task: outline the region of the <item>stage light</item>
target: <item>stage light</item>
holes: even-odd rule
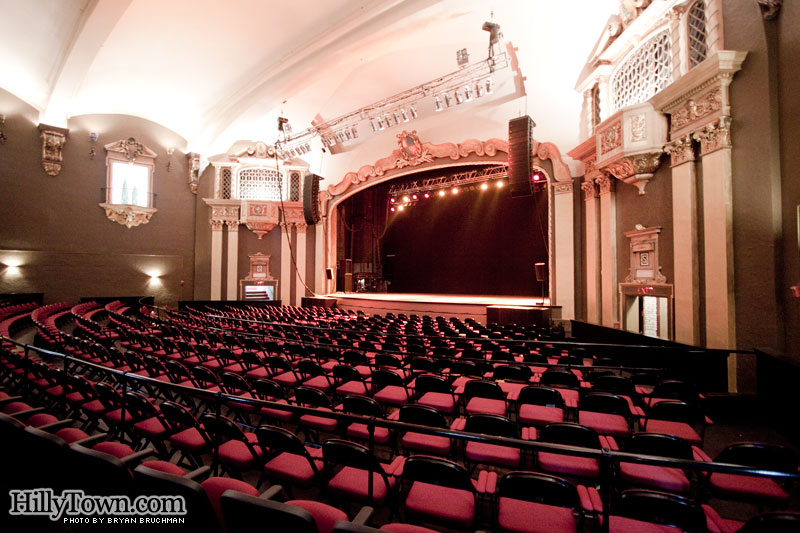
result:
[[[426,191],[423,195],[423,196],[425,199],[429,199],[430,197],[430,193]]]
[[[492,94],[493,92],[493,79],[492,77],[488,77],[485,82],[486,93],[488,94]]]
[[[354,139],[358,138],[358,134],[356,126],[355,125],[351,127],[352,138]]]
[[[417,193],[413,193],[411,196],[412,200],[418,200],[418,195]]]
[[[371,119],[369,122],[373,132],[376,132],[378,128],[377,129],[376,123],[374,119]]]
[[[403,122],[409,122],[409,118],[407,113],[405,109],[403,108],[400,109],[400,114],[402,118]]]
[[[391,197],[389,201],[390,204],[394,204],[396,202],[396,198],[395,197]]]
[[[443,110],[443,108],[441,100],[439,96],[435,96],[434,98],[435,108],[435,112],[439,112]]]
[[[395,212],[396,210],[397,209],[393,206],[391,207],[390,208],[390,212]]]
[[[445,103],[448,108],[451,107],[452,103],[452,99],[449,94],[445,93],[444,95]]]
[[[395,110],[392,114],[393,118],[394,118],[395,124],[399,124],[401,121],[401,119],[399,113],[396,111]],[[404,121],[406,122],[408,121],[407,117]]]
[[[444,197],[446,193],[445,192],[443,189],[438,191],[440,192],[438,193],[440,197]]]
[[[411,200],[410,199],[408,195],[404,195],[406,196],[403,196],[403,202],[407,203]]]
[[[458,187],[453,187],[451,190],[452,194],[454,194],[454,195],[459,193],[459,191]]]
[[[377,126],[379,130],[383,131],[385,128],[383,121],[384,120],[380,117],[378,117],[377,120]]]
[[[481,184],[481,187],[479,187],[483,190],[487,190],[488,188],[488,184],[484,182],[485,183]]]
[[[532,177],[534,182],[539,182],[544,180],[544,177],[541,172],[537,171],[535,171]]]
[[[468,102],[472,101],[473,97],[472,96],[472,89],[469,85],[465,85],[464,88],[465,101]]]
[[[497,186],[498,188],[502,188],[504,185],[504,181],[500,180],[497,181]]]
[[[415,105],[411,105],[409,108],[409,112],[412,119],[416,119],[418,115]]]
[[[405,208],[405,206],[403,205],[399,205],[398,208],[399,211],[403,211]]]
[[[461,91],[456,90],[454,94],[455,96],[456,104],[460,104],[464,102],[464,99],[460,92]]]
[[[476,83],[475,87],[475,91],[476,97],[481,98],[484,94],[484,90],[483,83],[480,81]]]

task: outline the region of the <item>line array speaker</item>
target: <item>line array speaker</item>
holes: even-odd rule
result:
[[[314,225],[318,223],[320,218],[319,207],[319,181],[323,178],[311,173],[307,173],[304,178],[303,189],[303,207],[304,217],[307,225]]]
[[[531,176],[533,171],[533,161],[532,146],[534,122],[528,115],[509,120],[509,136],[508,167],[509,183],[512,197],[520,197],[531,196],[532,192]]]

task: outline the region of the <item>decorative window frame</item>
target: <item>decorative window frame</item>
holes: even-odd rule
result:
[[[708,58],[710,54],[709,42],[709,34],[708,30],[709,22],[707,14],[707,9],[706,0],[695,0],[688,3],[686,7],[686,13],[682,22],[685,33],[685,38],[681,39],[681,44],[685,43],[685,60],[689,70],[697,66],[703,61]],[[692,49],[692,28],[691,23],[692,15],[692,11],[697,5],[702,5],[703,21],[702,43],[705,49],[702,59],[693,64]]]
[[[669,27],[662,26],[652,32],[635,48],[628,53],[618,62],[609,78],[611,112],[615,113],[622,109],[648,101],[651,97],[671,84],[674,80],[672,61],[673,61],[673,46],[674,36]],[[638,76],[642,85],[636,92],[640,93],[633,100],[629,99],[620,104],[618,94],[622,89],[623,84],[619,78],[629,69],[633,70],[638,66],[655,62],[658,49],[658,41],[665,38],[665,44],[661,52],[661,62],[667,73],[667,79],[662,80],[663,86],[659,83],[654,83],[652,77],[655,72],[646,72],[644,76]]]
[[[153,150],[136,141],[132,136],[127,139],[121,139],[103,146],[107,151],[106,162],[106,175],[105,202],[98,204],[104,210],[108,219],[130,228],[149,223],[152,215],[158,211],[154,206],[153,180],[155,168],[154,159],[158,156]],[[148,168],[148,179],[147,206],[117,203],[112,201],[112,188],[113,182],[112,169],[115,162],[133,163]]]

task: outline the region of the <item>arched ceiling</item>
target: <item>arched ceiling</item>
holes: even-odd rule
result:
[[[527,97],[478,100],[440,114],[424,109],[410,126],[438,141],[507,136],[507,120],[528,112],[537,123],[535,138],[555,143],[564,152],[577,144],[581,97],[572,88],[609,15],[617,12],[620,0],[492,0],[225,0],[0,0],[5,23],[0,39],[0,86],[38,109],[42,123],[65,127],[69,117],[87,114],[126,114],[142,117],[168,127],[186,139],[187,146],[178,148],[200,152],[205,157],[226,152],[236,139],[274,141],[277,135],[276,118],[281,115],[288,117],[296,131],[305,129],[318,114],[327,120],[456,70],[456,50],[467,47],[472,63],[487,58],[488,34],[480,28],[487,19],[500,24],[504,40],[516,46]],[[354,164],[366,163],[392,150],[395,131],[388,129],[380,135],[368,135],[339,155],[322,154],[319,142],[307,157],[317,171],[335,181]]]

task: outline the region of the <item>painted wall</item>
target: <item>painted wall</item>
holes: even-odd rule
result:
[[[187,186],[187,164],[182,152],[186,140],[162,126],[137,117],[118,115],[88,115],[70,118],[61,173],[50,177],[41,167],[41,142],[37,128],[38,112],[5,91],[0,91],[0,108],[6,116],[4,131],[9,140],[0,147],[0,188],[4,202],[0,215],[0,262],[14,259],[21,264],[16,272],[0,271],[0,292],[45,292],[45,302],[76,301],[81,297],[153,295],[158,304],[173,304],[179,300],[191,298],[194,281],[194,237],[195,197]],[[105,144],[133,137],[156,152],[153,192],[157,195],[157,212],[148,224],[130,229],[109,220],[98,204],[104,200],[101,190],[106,184]],[[91,144],[89,132],[98,133],[98,142]],[[92,145],[97,153],[93,160],[88,155]],[[169,147],[176,148],[170,159],[166,152]],[[168,161],[172,163],[169,173],[165,167]],[[149,279],[154,272],[159,279]]]

